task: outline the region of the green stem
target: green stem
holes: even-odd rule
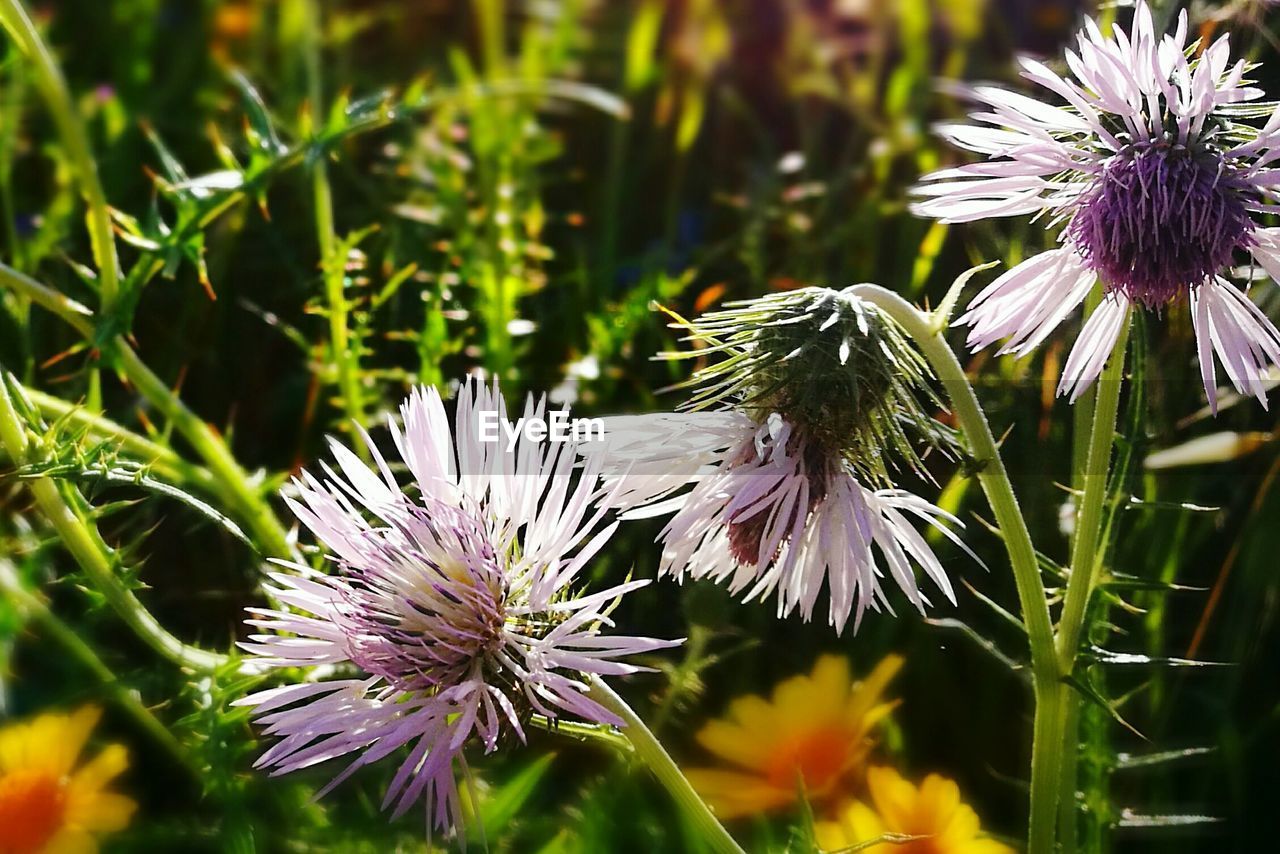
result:
[[[1073,854],[1078,841],[1079,808],[1075,795],[1078,789],[1079,751],[1074,745],[1079,744],[1079,730],[1080,722],[1079,707],[1064,699],[1060,697],[1064,748],[1062,766],[1061,796],[1059,806],[1059,854]],[[1085,490],[1084,476],[1088,470],[1090,443],[1097,391],[1095,386],[1085,391],[1072,407],[1072,502]],[[1085,309],[1086,320],[1095,311],[1102,298],[1101,292],[1097,289],[1086,298]],[[1070,693],[1069,686],[1064,685],[1058,690]],[[1069,538],[1074,548],[1075,535],[1074,530]]]
[[[1082,393],[1072,408],[1073,423],[1072,432],[1072,490],[1076,493],[1083,493],[1084,485],[1083,477],[1088,468],[1089,445],[1095,408],[1097,390],[1095,386]],[[1085,314],[1086,319],[1092,314],[1101,298],[1100,294],[1092,294],[1086,299]],[[1071,536],[1071,542],[1074,543],[1074,531]]]
[[[1035,705],[1031,777],[1029,854],[1049,854],[1054,848],[1062,744],[1057,691],[1060,679],[1055,652],[1052,624],[1035,549],[993,434],[962,366],[942,335],[941,324],[889,290],[871,284],[854,287],[850,292],[879,306],[913,338],[947,390],[956,418],[966,437],[983,488],[1005,542],[1019,596],[1023,622],[1030,647]]]
[[[91,309],[7,265],[0,263],[0,285],[31,300],[57,316],[87,339],[92,339],[94,333],[93,314]]]
[[[1123,381],[1128,331],[1127,322],[1094,392],[1091,410],[1077,413],[1076,426],[1077,431],[1073,486],[1078,494],[1070,569],[1057,636],[1057,651],[1060,672],[1065,676],[1072,673],[1090,602],[1097,584],[1101,558],[1099,551],[1111,460]],[[1076,793],[1078,789],[1080,699],[1072,687],[1064,683],[1057,691],[1062,731],[1059,737],[1063,750],[1060,821],[1060,851],[1064,854],[1075,854],[1078,840]],[[1081,446],[1079,433],[1087,437],[1087,445]]]
[[[225,657],[183,643],[169,634],[120,581],[115,574],[115,556],[83,511],[85,501],[72,484],[48,478],[31,480],[29,485],[39,507],[78,563],[114,610],[137,635],[157,652],[180,666],[201,670],[214,670],[226,661]],[[0,442],[15,463],[32,463],[26,424],[15,409],[6,384],[0,380]]]
[[[615,714],[625,723],[622,733],[634,748],[636,757],[644,762],[667,790],[713,851],[719,854],[743,854],[743,850],[726,830],[693,788],[669,754],[645,724],[623,699],[597,677],[591,677],[588,697]]]
[[[325,155],[317,154],[311,166],[313,203],[319,252],[326,299],[332,357],[337,369],[339,391],[346,417],[361,428],[367,426],[360,376],[358,351],[352,347],[349,318],[349,307],[345,293],[345,259],[339,256],[339,243],[336,234],[331,185],[329,181]],[[320,12],[315,0],[303,0],[303,14],[304,18],[302,48],[308,88],[308,106],[313,122],[323,121],[324,107],[320,52],[321,26]],[[355,443],[360,454],[368,453],[362,443]]]
[[[87,133],[78,115],[61,70],[39,35],[29,15],[20,0],[0,0],[0,21],[32,65],[36,85],[45,101],[62,140],[65,155],[76,178],[86,205],[86,222],[98,275],[98,285],[104,313],[109,313],[118,295],[120,273],[109,209],[100,180]]]
[[[222,496],[221,485],[205,468],[189,462],[169,447],[152,441],[105,417],[52,395],[28,387],[23,389],[25,394],[43,415],[54,420],[65,419],[69,423],[85,429],[94,440],[113,442],[124,452],[174,484],[199,488],[203,492],[218,496]]]
[[[1059,854],[1075,854],[1078,840],[1079,806],[1077,802],[1080,744],[1080,705],[1074,698],[1074,690],[1065,684],[1058,688],[1059,717],[1061,729],[1062,755],[1059,790],[1059,831],[1058,836]]]
[[[255,535],[255,542],[266,556],[291,559],[297,556],[287,533],[270,507],[217,433],[191,411],[171,389],[153,373],[122,337],[115,337],[102,348],[114,357],[116,365],[144,397],[169,420],[205,461],[212,475],[220,484],[219,492],[232,511]],[[0,285],[25,295],[54,313],[92,342],[95,338],[94,315],[89,309],[6,265],[0,263]]]
[[[1071,673],[1077,651],[1086,610],[1094,588],[1099,560],[1098,548],[1100,540],[1107,489],[1112,447],[1114,443],[1124,371],[1128,329],[1127,322],[1098,383],[1085,470],[1080,476],[1083,492],[1078,501],[1069,576],[1060,619],[1057,643],[1057,655],[1061,672],[1066,676]]]
[[[1055,682],[1046,684],[1046,679],[1037,677],[1034,693],[1035,703],[1032,752],[1030,811],[1028,834],[1028,854],[1052,854],[1055,850],[1055,838],[1059,804],[1063,796],[1061,788],[1063,757],[1061,706],[1058,702],[1059,685]]]
[[[7,87],[0,104],[0,194],[0,205],[3,205],[4,234],[10,258],[17,267],[24,268],[24,246],[19,236],[17,226],[17,212],[14,199],[13,174],[17,157],[22,116],[26,97],[26,85],[24,68],[21,62],[6,63],[9,69]],[[18,50],[14,48],[11,53],[17,54]],[[19,352],[27,352],[28,348],[24,348]],[[11,52],[6,51],[6,60]]]
[[[630,741],[615,727],[603,724],[592,724],[548,718],[542,715],[532,715],[529,721],[532,725],[544,731],[583,741],[593,741],[608,745],[620,751],[631,753],[635,750]]]
[[[41,596],[25,589],[17,578],[12,565],[0,560],[0,588],[11,601],[41,623],[47,633],[100,682],[109,690],[116,703],[179,764],[198,776],[198,770],[177,738],[151,712],[138,698],[131,687],[120,681],[89,645],[83,640],[55,614]]]

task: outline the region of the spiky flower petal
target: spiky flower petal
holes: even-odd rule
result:
[[[662,531],[662,574],[720,581],[749,600],[776,594],[779,617],[795,612],[811,620],[822,589],[829,590],[828,620],[839,632],[869,609],[889,608],[876,553],[911,604],[922,611],[929,602],[916,580],[917,567],[953,602],[955,597],[941,563],[911,522],[921,520],[954,537],[944,523],[958,521],[927,502],[893,487],[892,473],[899,468],[921,468],[912,435],[941,446],[947,432],[925,413],[917,395],[927,396],[927,366],[893,321],[873,305],[848,292],[811,288],[735,305],[685,324],[691,339],[705,346],[694,354],[715,353],[719,361],[694,373],[691,411],[610,420],[605,447],[594,451],[608,455],[621,479],[619,502],[635,508],[631,515],[674,514]]]
[[[282,774],[356,752],[360,755],[326,788],[331,788],[359,768],[408,747],[383,801],[400,815],[424,797],[433,826],[446,829],[462,820],[454,772],[465,765],[464,747],[473,742],[492,752],[506,732],[523,742],[530,713],[620,725],[624,722],[588,697],[585,675],[622,675],[642,670],[622,658],[673,645],[669,642],[601,634],[609,604],[646,582],[632,582],[587,595],[575,592],[578,576],[618,525],[604,523],[611,495],[601,487],[598,467],[575,474],[578,453],[572,443],[536,442],[522,432],[516,447],[481,440],[481,415],[505,421],[505,403],[496,389],[468,383],[461,392],[454,435],[435,390],[417,391],[402,408],[403,432],[393,426],[396,446],[417,481],[417,495],[405,494],[374,444],[365,437],[374,468],[335,441],[331,446],[340,471],[324,466],[325,480],[305,473],[289,503],[298,517],[332,553],[335,575],[288,563],[272,576],[278,609],[255,609],[250,624],[261,630],[243,646],[268,668],[334,667],[345,678],[285,685],[243,699],[278,740],[256,763]],[[541,418],[543,404],[530,402],[525,414]]]
[[[1131,29],[1116,28],[1109,38],[1090,20],[1065,58],[1072,75],[1064,78],[1036,60],[1023,59],[1023,76],[1051,94],[1060,106],[994,87],[976,87],[965,92],[985,108],[972,116],[978,125],[943,125],[941,135],[959,147],[984,155],[987,161],[932,173],[917,189],[916,213],[951,223],[1028,214],[1043,216],[1050,227],[1062,225],[1059,248],[1028,259],[982,291],[958,322],[970,326],[969,345],[976,350],[1008,338],[1003,352],[1026,355],[1081,305],[1100,280],[1104,307],[1086,324],[1063,372],[1058,392],[1074,399],[1098,377],[1133,307],[1159,312],[1171,304],[1191,305],[1206,393],[1216,407],[1215,355],[1235,388],[1266,403],[1264,381],[1273,365],[1280,371],[1280,333],[1227,278],[1234,264],[1250,257],[1274,278],[1280,271],[1280,233],[1260,223],[1259,215],[1276,211],[1280,173],[1272,166],[1280,156],[1280,108],[1252,104],[1264,94],[1245,80],[1250,68],[1244,60],[1231,64],[1228,35],[1199,52],[1189,41],[1185,10],[1173,34],[1157,35],[1148,4],[1138,2]]]

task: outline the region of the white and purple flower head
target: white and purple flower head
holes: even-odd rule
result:
[[[1040,345],[1101,283],[1104,297],[1082,330],[1063,371],[1058,392],[1076,399],[1099,375],[1135,308],[1159,311],[1181,301],[1189,302],[1206,394],[1217,407],[1215,353],[1235,389],[1265,402],[1269,368],[1280,363],[1280,331],[1229,278],[1233,265],[1249,256],[1271,277],[1280,281],[1280,229],[1262,227],[1258,215],[1275,212],[1280,175],[1280,108],[1255,103],[1264,94],[1245,80],[1251,68],[1243,60],[1232,65],[1226,35],[1200,53],[1198,44],[1188,45],[1188,18],[1183,11],[1174,34],[1157,35],[1149,6],[1139,1],[1130,32],[1117,25],[1108,38],[1091,19],[1066,57],[1072,77],[1062,77],[1038,61],[1022,59],[1023,75],[1066,103],[1057,106],[997,87],[981,86],[964,91],[987,109],[971,116],[980,125],[946,125],[939,132],[955,145],[986,156],[988,161],[935,172],[917,188],[916,213],[952,223],[1028,214],[1047,217],[1050,227],[1062,225],[1059,248],[1039,254],[1010,270],[981,292],[958,322],[970,326],[969,345],[976,350],[1007,339],[1002,352],[1025,355]]]
[[[912,522],[923,520],[955,539],[943,521],[959,522],[918,496],[892,487],[891,467],[922,469],[907,430],[935,445],[945,440],[945,430],[925,413],[915,395],[926,392],[927,366],[889,317],[849,292],[807,288],[734,305],[682,325],[701,349],[664,356],[677,359],[715,355],[719,360],[695,373],[688,385],[698,388],[685,412],[608,419],[606,447],[590,451],[608,455],[622,479],[621,502],[633,507],[630,517],[675,513],[662,531],[662,574],[726,582],[730,590],[752,599],[776,594],[779,617],[797,610],[809,621],[824,585],[829,590],[828,621],[840,632],[853,614],[856,625],[867,609],[890,608],[876,551],[911,604],[922,611],[929,601],[915,579],[918,566],[952,602],[955,595],[942,565]]]
[[[374,444],[364,435],[374,469],[337,442],[330,443],[339,471],[324,465],[324,480],[305,473],[288,505],[330,552],[335,575],[292,563],[271,574],[278,609],[256,609],[250,624],[262,630],[243,645],[262,667],[330,670],[337,678],[274,687],[241,700],[278,740],[256,763],[282,774],[350,754],[359,754],[325,791],[359,768],[408,747],[383,801],[400,815],[425,796],[430,825],[447,830],[463,818],[454,774],[465,767],[464,747],[474,742],[493,752],[505,732],[523,741],[529,714],[617,725],[624,723],[588,696],[590,676],[629,674],[642,669],[620,659],[674,644],[658,640],[601,634],[611,602],[646,583],[638,580],[587,595],[575,592],[581,571],[612,534],[618,523],[605,524],[612,493],[602,487],[598,466],[580,470],[574,443],[536,442],[521,432],[516,446],[482,440],[481,418],[506,420],[505,404],[497,389],[469,382],[459,393],[454,433],[435,390],[417,390],[402,407],[403,433],[392,423],[396,448],[416,481],[417,495],[404,492]],[[524,416],[541,418],[543,404],[530,401]]]

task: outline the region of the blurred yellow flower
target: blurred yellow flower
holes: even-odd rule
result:
[[[0,729],[0,854],[81,854],[97,851],[96,835],[119,831],[127,825],[137,805],[130,799],[104,789],[107,784],[127,767],[127,754],[121,745],[109,745],[92,760],[76,769],[78,758],[100,715],[99,709],[87,707],[70,714],[44,714],[30,722],[14,723]]]
[[[820,657],[810,675],[798,675],[775,686],[771,702],[754,695],[737,698],[730,704],[727,719],[709,722],[696,736],[701,746],[741,770],[697,768],[688,770],[687,778],[719,816],[726,819],[768,811],[793,803],[799,795],[801,780],[808,799],[817,800],[831,794],[862,765],[872,744],[870,735],[874,727],[889,715],[895,704],[881,701],[882,692],[903,664],[899,656],[887,656],[862,683],[854,683],[847,659],[837,656]]]
[[[822,851],[836,852],[887,836],[917,837],[908,841],[886,842],[859,849],[866,854],[1013,854],[1013,848],[981,836],[979,818],[972,808],[961,802],[961,794],[956,782],[937,775],[928,775],[919,787],[907,781],[894,768],[872,767],[867,770],[867,787],[873,808],[855,800],[841,812],[840,820],[815,823],[816,841]]]

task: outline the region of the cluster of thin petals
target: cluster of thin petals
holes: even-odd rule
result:
[[[856,630],[866,610],[893,612],[877,552],[892,579],[913,607],[922,612],[930,602],[916,578],[919,568],[953,604],[954,592],[942,564],[912,521],[924,521],[957,543],[961,542],[947,524],[962,525],[953,516],[905,490],[868,487],[845,459],[814,444],[777,412],[759,424],[742,412],[729,410],[610,419],[608,456],[622,476],[619,503],[633,507],[630,518],[672,514],[659,535],[663,545],[659,572],[682,581],[687,578],[717,581],[748,601],[775,596],[779,618],[798,611],[806,622],[812,619],[821,592],[828,591],[828,622],[842,633],[852,614]],[[675,449],[664,447],[663,436],[678,436]]]
[[[1188,304],[1194,319],[1205,392],[1216,407],[1216,359],[1237,391],[1255,396],[1266,406],[1265,384],[1280,367],[1280,334],[1230,279],[1234,265],[1248,258],[1274,279],[1280,276],[1280,230],[1263,226],[1258,217],[1276,211],[1280,178],[1280,109],[1254,103],[1264,94],[1247,79],[1251,67],[1243,60],[1232,62],[1228,35],[1201,50],[1190,41],[1185,11],[1172,34],[1157,34],[1148,4],[1139,1],[1130,30],[1116,25],[1108,35],[1091,19],[1066,57],[1066,77],[1030,57],[1022,60],[1023,77],[1049,94],[1045,101],[995,86],[965,87],[960,92],[981,106],[968,123],[943,124],[938,130],[949,142],[986,159],[927,175],[916,189],[916,213],[952,224],[1031,214],[1059,230],[1060,247],[1029,258],[983,290],[957,323],[969,326],[969,345],[976,350],[1004,340],[1003,352],[1024,355],[1036,348],[1085,302],[1100,281],[1104,298],[1083,329],[1063,371],[1058,391],[1075,399],[1096,380],[1135,308],[1163,311],[1167,304]]]
[[[523,742],[528,714],[617,725],[624,723],[589,696],[591,677],[630,674],[640,669],[623,658],[672,645],[668,642],[602,633],[611,602],[646,583],[638,580],[588,594],[578,594],[579,575],[618,525],[606,520],[610,495],[601,486],[598,469],[579,470],[575,446],[522,439],[515,448],[480,440],[481,413],[506,413],[498,390],[471,383],[462,389],[453,431],[435,391],[417,391],[402,408],[403,432],[392,425],[399,456],[414,475],[416,494],[406,494],[374,444],[366,439],[372,467],[336,441],[331,446],[338,469],[323,466],[324,478],[304,474],[289,502],[296,515],[329,551],[338,571],[330,575],[300,564],[286,564],[271,574],[274,608],[257,609],[252,624],[260,631],[243,645],[266,668],[329,668],[336,678],[278,686],[243,699],[270,735],[280,738],[256,763],[284,773],[356,754],[330,788],[360,768],[407,747],[383,802],[400,815],[424,797],[432,826],[449,829],[463,819],[455,775],[466,770],[465,746],[475,743],[492,752],[506,733]],[[541,404],[530,403],[525,415],[542,416]]]

